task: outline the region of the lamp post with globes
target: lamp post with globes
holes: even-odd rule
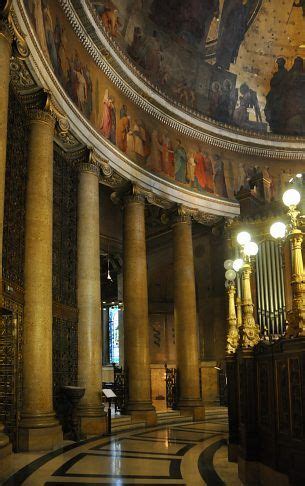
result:
[[[291,254],[292,278],[291,282],[292,292],[292,309],[287,312],[287,316],[288,326],[286,332],[286,337],[305,336],[305,278],[304,274],[302,250],[303,234],[299,227],[300,217],[300,212],[297,208],[301,200],[301,196],[298,190],[291,188],[284,192],[282,200],[284,204],[288,209],[289,224],[287,226],[282,222],[279,221],[272,224],[270,228],[270,233],[273,238],[281,240],[288,238],[290,242]]]
[[[237,319],[235,307],[235,295],[236,291],[235,286],[236,272],[234,268],[234,262],[231,260],[226,260],[224,263],[226,283],[225,284],[227,290],[228,300],[228,315],[227,320],[228,324],[227,341],[226,351],[228,355],[235,353],[238,346],[239,336],[237,323]]]
[[[252,299],[251,284],[251,272],[252,274],[251,260],[258,254],[258,246],[255,242],[251,241],[251,236],[247,231],[243,231],[237,234],[237,241],[240,246],[241,250],[243,264],[241,268],[242,274],[242,325],[240,329],[241,339],[241,344],[242,348],[252,348],[260,341],[259,328],[255,321],[253,309],[254,307]]]

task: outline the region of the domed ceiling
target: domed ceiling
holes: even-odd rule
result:
[[[102,28],[106,31],[118,50],[122,50],[153,86],[172,99],[220,122],[255,131],[272,131],[279,134],[305,135],[305,75],[303,64],[305,53],[305,0],[101,0],[92,2]]]

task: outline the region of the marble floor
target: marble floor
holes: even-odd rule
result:
[[[178,485],[197,486],[201,485],[218,486],[223,485],[234,486],[241,485],[237,475],[237,466],[227,462],[227,413],[225,408],[212,408],[207,410],[205,421],[198,423],[184,423],[177,425],[160,426],[148,429],[139,429],[122,433],[109,437],[95,437],[76,444],[72,443],[45,455],[38,456],[33,460],[33,456],[28,456],[32,462],[26,463],[18,470],[23,461],[26,461],[26,454],[17,455],[19,462],[15,466],[15,473],[2,483],[5,486],[22,485],[26,486],[101,485],[126,485],[130,484],[145,485]]]

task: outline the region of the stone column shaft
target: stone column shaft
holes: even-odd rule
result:
[[[7,135],[8,108],[9,92],[10,68],[10,64],[12,37],[10,33],[8,23],[0,20],[0,314],[3,303],[2,261],[3,251],[3,235],[4,213],[5,181],[6,157]],[[0,465],[2,469],[1,461],[9,462],[7,457],[11,450],[8,437],[3,433],[4,427],[0,421]]]
[[[127,410],[133,417],[145,419],[150,425],[156,422],[155,410],[151,401],[151,381],[149,339],[148,306],[147,275],[146,245],[145,232],[145,204],[140,196],[132,196],[125,199],[124,222],[124,263],[123,284],[124,306],[124,344],[125,360],[128,376],[129,397]]]
[[[177,360],[179,384],[179,399],[178,406],[182,412],[192,413],[195,420],[204,418],[204,408],[200,396],[198,340],[196,302],[192,233],[192,228],[190,219],[186,218],[177,220],[173,227],[174,261],[173,259],[174,271],[174,292],[175,314],[176,342]]]
[[[6,151],[7,145],[7,134],[8,112],[9,93],[10,71],[10,67],[11,47],[13,39],[7,22],[0,19],[0,304],[2,307],[2,294],[3,290],[2,277],[2,265],[3,243],[4,204],[5,190]]]
[[[28,174],[26,204],[25,239],[25,276],[23,366],[23,407],[21,417],[19,442],[21,450],[44,450],[52,448],[62,441],[62,434],[53,409],[52,368],[52,223],[53,201],[53,142],[55,119],[48,112],[41,110],[35,110],[31,114],[28,163]]]
[[[78,194],[78,220],[77,243],[77,297],[79,313],[78,330],[78,384],[86,389],[85,394],[80,403],[79,414],[81,418],[81,428],[83,433],[90,434],[104,433],[106,429],[106,415],[101,401],[102,385],[102,330],[101,311],[100,260],[99,217],[99,170],[97,166],[87,163],[80,166]]]

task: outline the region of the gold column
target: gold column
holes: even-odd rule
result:
[[[175,315],[176,343],[177,361],[179,385],[179,399],[178,406],[182,414],[192,414],[194,420],[202,420],[204,417],[204,407],[200,395],[198,338],[196,305],[195,284],[193,250],[191,218],[178,209],[178,214],[173,225],[173,238],[174,254],[173,258],[174,272],[174,293]]]
[[[20,449],[26,451],[51,449],[62,441],[62,432],[57,420],[53,409],[52,382],[52,222],[53,200],[53,142],[55,119],[48,111],[37,109],[30,113],[30,128],[28,160],[28,174],[26,204],[25,233],[25,289],[24,302],[23,385],[23,405],[19,432],[19,443]]]
[[[78,384],[86,389],[85,394],[80,403],[79,412],[81,419],[81,429],[84,434],[94,435],[104,433],[106,429],[106,414],[101,402],[102,384],[102,339],[100,265],[99,214],[99,169],[95,164],[88,162],[79,165],[78,206],[77,255],[77,297],[79,313],[78,330]]]
[[[124,307],[124,346],[125,360],[128,377],[129,396],[127,408],[128,413],[135,419],[143,419],[150,425],[154,425],[156,421],[156,414],[151,399],[151,383],[149,341],[148,305],[147,272],[145,225],[145,200],[140,194],[134,194],[124,198],[124,260],[123,283]]]
[[[259,328],[255,321],[253,313],[253,306],[251,288],[251,266],[250,262],[245,262],[243,266],[242,275],[242,325],[240,329],[241,337],[241,344],[243,348],[251,348],[256,345],[259,341]]]
[[[236,294],[234,283],[230,282],[227,287],[228,303],[228,316],[227,320],[228,324],[227,345],[227,354],[235,353],[238,345],[239,336],[238,329],[236,313],[235,304],[235,292]]]
[[[10,66],[11,48],[13,39],[8,22],[0,17],[0,319],[2,314],[3,300],[2,264],[2,262],[4,209],[5,183],[6,154],[7,136],[8,105],[9,95]],[[0,421],[0,460],[8,461],[7,455],[11,453],[11,446],[8,438],[4,433],[4,426]]]

